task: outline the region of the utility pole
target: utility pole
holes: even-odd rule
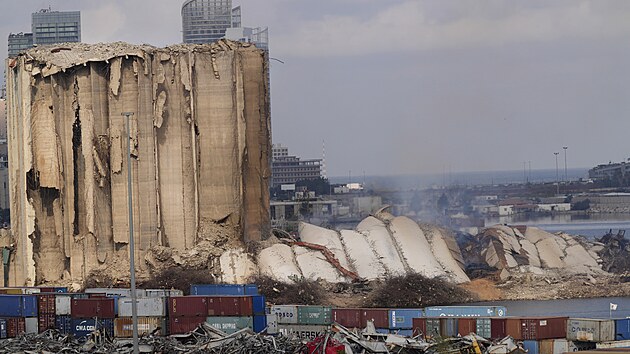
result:
[[[564,152],[564,156],[565,178],[565,182],[569,183],[568,182],[567,163],[567,152],[568,146],[563,146]]]
[[[133,214],[132,191],[132,180],[131,176],[132,172],[131,163],[131,145],[130,120],[134,113],[132,112],[124,112],[120,114],[126,117],[127,137],[128,142],[127,161],[128,203],[129,225],[129,246],[130,268],[130,285],[131,289],[132,311],[133,343],[133,350],[134,354],[139,354],[138,328],[137,307],[136,281],[135,276],[135,255],[133,229]]]
[[[554,152],[556,163],[556,181],[557,191],[557,195],[559,195],[559,180],[558,163],[558,156],[559,152]]]

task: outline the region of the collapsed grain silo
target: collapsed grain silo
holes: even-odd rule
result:
[[[212,263],[224,251],[242,246],[245,241],[258,240],[269,232],[269,197],[268,193],[270,140],[269,93],[265,52],[247,44],[222,41],[209,45],[178,45],[165,48],[119,43],[90,45],[78,43],[32,49],[7,62],[7,82],[12,229],[12,240],[2,242],[12,250],[9,272],[9,285],[27,285],[68,281],[82,282],[90,272],[128,273],[128,248],[127,133],[125,112],[132,112],[130,119],[131,160],[135,250],[139,274],[146,276],[161,262],[178,265],[191,255],[200,255],[198,262]]]

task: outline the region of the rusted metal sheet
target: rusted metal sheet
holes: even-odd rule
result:
[[[426,337],[427,329],[427,323],[425,318],[414,318],[412,319],[413,327],[413,334],[414,336],[421,335],[422,337]]]
[[[545,318],[525,318],[521,319],[521,334],[524,340],[540,340],[545,339],[566,338],[567,334],[567,317],[549,317]]]
[[[458,329],[458,333],[462,336],[469,335],[467,334],[473,333],[477,333],[477,320],[474,318],[460,318],[457,323]]]
[[[359,328],[362,326],[361,319],[361,309],[351,308],[346,308],[342,309],[332,309],[332,321],[338,323],[345,327],[350,328]]]
[[[72,299],[71,304],[71,316],[74,318],[116,318],[115,307],[115,299],[109,298],[102,299],[100,298],[91,298],[87,299]]]
[[[38,310],[38,314],[55,314],[56,310],[56,304],[55,306],[56,298],[56,294],[39,294],[37,296]]]
[[[369,309],[363,308],[365,309],[361,309],[361,316],[362,326],[365,326],[369,320],[373,321],[375,328],[389,328],[389,309]]]
[[[183,317],[169,317],[169,334],[184,334],[189,332],[193,330],[200,324],[206,321],[206,317],[195,316],[189,317]]]
[[[208,315],[208,298],[205,296],[183,296],[181,297],[172,297],[168,299],[169,316],[174,317],[203,317],[202,323]]]
[[[138,335],[142,336],[143,335],[153,334],[158,335],[166,335],[166,317],[138,317]],[[133,336],[133,321],[132,317],[119,317],[114,320],[114,336],[120,338],[129,338]]]
[[[207,316],[253,316],[253,305],[251,296],[212,296],[207,298]]]

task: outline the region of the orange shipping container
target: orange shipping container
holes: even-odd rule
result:
[[[155,335],[159,335],[161,336],[166,335],[166,319],[163,317],[138,317],[138,335],[140,336],[154,333]],[[121,317],[114,320],[114,336],[120,338],[131,338],[133,335],[133,322],[132,317]],[[153,332],[157,330],[157,333]]]
[[[519,318],[510,318],[506,319],[506,335],[510,336],[516,340],[523,340],[522,334],[521,331],[521,319]]]
[[[458,333],[462,336],[468,335],[468,334],[472,333],[476,333],[476,322],[477,322],[475,318],[459,318],[458,323]]]

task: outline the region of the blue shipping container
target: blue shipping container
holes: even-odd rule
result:
[[[69,334],[73,331],[71,331],[72,327],[72,321],[71,316],[67,315],[68,316],[56,316],[55,320],[56,328],[62,334]]]
[[[258,290],[258,286],[254,284],[196,284],[191,286],[190,295],[207,295],[211,296],[216,295],[238,296],[255,295],[259,295]]]
[[[253,297],[252,295],[253,313],[255,315],[262,315],[266,314],[266,306],[265,297],[262,295],[254,295]]]
[[[390,309],[388,314],[389,318],[389,329],[412,329],[413,327],[412,318],[419,318],[423,317],[423,313],[422,309]]]
[[[507,315],[507,309],[502,306],[435,306],[433,307],[428,307],[424,309],[424,313],[425,317],[503,317]]]
[[[528,354],[538,354],[539,352],[539,342],[535,340],[524,340],[523,343],[523,348],[527,350],[528,352]]]
[[[0,319],[0,339],[6,339],[7,337],[7,323],[6,319]]]
[[[630,340],[630,318],[626,318],[628,319],[623,319],[615,320],[615,326],[616,340]]]
[[[83,339],[96,330],[104,330],[106,335],[113,337],[114,331],[114,319],[99,319],[89,318],[87,319],[72,319],[72,324],[71,333],[78,339]]]
[[[264,315],[254,315],[253,318],[253,331],[256,333],[260,333],[264,331],[267,327],[267,316],[263,314]]]
[[[0,316],[7,317],[37,317],[38,315],[37,297],[33,295],[0,295]]]

